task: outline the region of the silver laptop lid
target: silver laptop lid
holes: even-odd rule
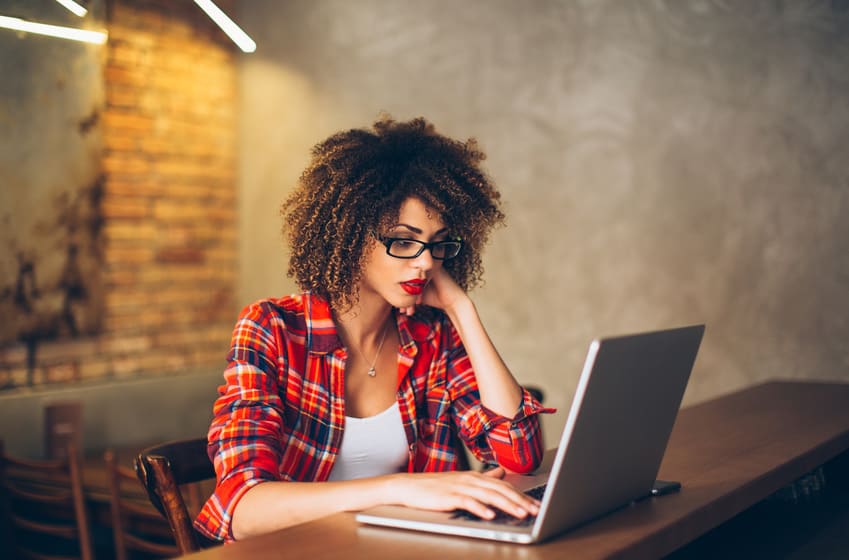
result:
[[[687,327],[595,340],[591,344],[552,467],[552,472],[533,533],[533,541],[540,540],[619,508],[650,493],[661,463],[696,357],[704,331],[704,324]]]

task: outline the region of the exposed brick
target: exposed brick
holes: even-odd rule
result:
[[[61,364],[70,361],[76,362],[97,354],[99,349],[99,344],[96,338],[78,338],[59,341],[43,342],[38,345],[37,350],[37,357],[40,364]]]
[[[104,130],[107,134],[125,134],[129,132],[140,134],[150,133],[154,129],[155,118],[134,112],[114,109],[107,109],[102,115]]]
[[[201,206],[197,205],[191,205],[180,202],[176,202],[169,199],[164,199],[155,201],[154,208],[154,217],[159,220],[186,221],[196,220],[205,218],[206,214],[206,210]]]
[[[159,348],[165,347],[182,346],[186,347],[195,346],[218,346],[220,351],[224,352],[229,342],[230,336],[231,324],[224,329],[222,329],[220,324],[213,324],[211,325],[201,325],[191,331],[174,329],[165,329],[155,336],[155,345]]]
[[[146,218],[152,215],[151,202],[146,198],[120,197],[106,197],[101,204],[101,210],[104,218],[108,220],[112,219],[129,218]]]
[[[235,267],[236,256],[237,257],[235,245],[222,244],[215,247],[208,249],[206,253],[208,260],[211,264],[217,263],[221,264],[228,263],[233,263]]]
[[[25,344],[17,343],[3,347],[0,347],[0,368],[8,368],[18,366],[22,366],[26,364],[27,356],[27,348]]]
[[[32,380],[36,385],[73,383],[81,380],[118,379],[179,374],[211,363],[222,368],[235,318],[235,289],[237,278],[236,227],[237,75],[233,45],[194,4],[164,0],[110,0],[110,35],[104,63],[105,107],[101,115],[104,147],[102,164],[106,177],[100,209],[103,220],[104,256],[102,284],[105,288],[102,334],[91,337],[38,344]],[[27,348],[19,344],[0,348],[0,390],[28,385]],[[232,0],[222,0],[218,5],[226,11],[232,8]]]
[[[164,247],[159,249],[156,254],[156,260],[165,263],[176,263],[183,264],[200,263],[204,262],[204,254],[203,250],[196,247],[188,246],[181,247],[175,246],[173,247]]]
[[[38,376],[41,380],[41,384],[63,384],[81,381],[80,371],[77,362],[67,362],[63,363],[44,366],[40,369]]]
[[[8,368],[0,367],[0,390],[8,390],[26,386],[29,375],[28,369],[24,368]]]
[[[109,65],[113,67],[124,67],[134,69],[145,68],[153,70],[152,45],[143,46],[136,42],[124,41],[114,41],[110,43],[109,54]]]
[[[142,336],[120,337],[112,337],[104,340],[102,346],[104,351],[110,354],[126,354],[147,351],[153,346],[153,338],[147,334]]]
[[[140,364],[146,369],[155,372],[152,376],[163,375],[175,371],[183,371],[196,365],[192,360],[190,355],[178,352],[172,352],[170,353],[141,356],[138,359]]]
[[[174,151],[173,143],[169,142],[167,139],[150,135],[146,135],[138,139],[140,149],[145,153],[161,157],[166,156]],[[180,148],[185,151],[187,147],[184,146]]]
[[[112,358],[111,371],[116,378],[128,378],[135,377],[138,372],[142,370],[142,365],[140,356],[116,356]]]
[[[142,155],[126,152],[109,152],[102,160],[103,169],[107,173],[112,173],[142,175],[151,172],[151,164],[150,160]]]
[[[157,229],[153,223],[149,221],[145,221],[139,222],[115,219],[106,223],[103,229],[105,239],[109,242],[125,242],[134,245],[140,242],[149,242],[156,238]]]
[[[105,378],[109,376],[112,370],[111,362],[107,357],[91,356],[86,359],[79,362],[79,373],[80,379],[84,381]]]
[[[136,264],[149,263],[154,260],[154,252],[151,248],[145,247],[118,247],[113,245],[107,247],[105,251],[106,257],[110,263],[124,264]]]
[[[120,180],[110,176],[107,181],[106,196],[106,201],[117,200],[121,200],[121,197],[135,198],[139,200],[149,200],[159,196],[163,196],[166,192],[166,187],[154,178],[150,177],[143,177],[137,180]]]
[[[123,268],[124,269],[113,269],[105,271],[105,281],[108,289],[113,289],[123,287],[127,287],[134,288],[143,283],[143,278],[140,271]]]
[[[228,205],[218,207],[212,207],[207,209],[206,216],[210,219],[216,221],[220,224],[227,223],[233,223],[236,218],[236,211],[235,207]]]

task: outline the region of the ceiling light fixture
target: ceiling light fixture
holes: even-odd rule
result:
[[[79,41],[97,44],[104,44],[107,39],[107,33],[103,32],[91,31],[68,27],[44,24],[32,22],[12,17],[0,16],[0,27],[14,30]]]
[[[236,24],[219,8],[210,0],[193,0],[233,41],[243,52],[249,53],[256,51],[256,43]]]
[[[55,0],[60,4],[67,9],[79,17],[83,17],[87,14],[87,9],[75,1],[73,0]]]

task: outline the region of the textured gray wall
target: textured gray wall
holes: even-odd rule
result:
[[[770,378],[849,379],[849,4],[823,1],[466,1],[254,1],[242,3],[238,19],[260,44],[257,53],[242,58],[241,265],[240,303],[295,289],[286,279],[277,205],[298,177],[311,145],[335,130],[368,124],[384,109],[400,119],[423,114],[449,135],[477,137],[490,156],[486,165],[504,194],[510,224],[498,232],[485,258],[487,285],[473,294],[501,353],[521,380],[542,385],[561,413],[547,422],[563,423],[589,340],[594,336],[706,321],[708,330],[686,398],[689,404]]]
[[[0,29],[0,318],[0,344],[97,332],[100,327],[104,295],[102,289],[102,242],[100,234],[101,161],[103,150],[99,117],[103,104],[103,46]],[[88,29],[102,29],[105,16],[105,0],[87,1],[89,14],[82,20],[53,0],[0,0],[0,15],[42,23]]]

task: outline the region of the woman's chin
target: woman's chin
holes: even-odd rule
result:
[[[404,310],[407,308],[415,307],[417,304],[417,296],[404,295],[402,296],[394,297],[390,300],[386,300],[394,307],[400,310]]]

